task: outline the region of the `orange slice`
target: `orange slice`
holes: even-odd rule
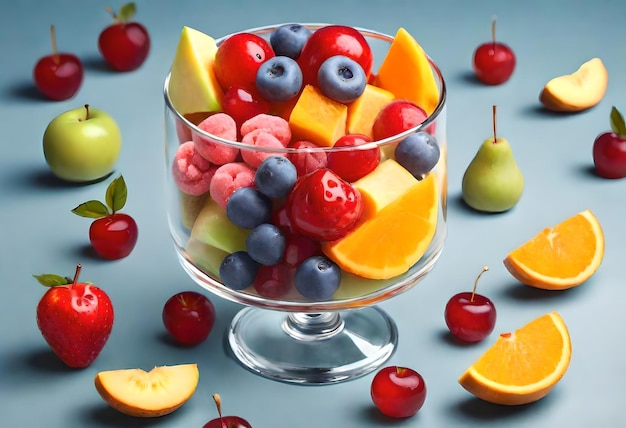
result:
[[[439,196],[436,176],[433,172],[419,182],[404,170],[411,178],[410,184],[400,193],[396,195],[396,190],[402,188],[400,174],[391,171],[402,167],[392,160],[387,160],[379,166],[380,178],[394,177],[394,183],[384,184],[386,182],[365,176],[361,185],[358,180],[355,185],[363,195],[366,206],[364,216],[368,218],[358,225],[346,236],[336,241],[323,243],[322,248],[325,254],[347,272],[370,279],[387,279],[404,273],[421,258],[427,249],[434,235],[437,222]]]
[[[547,395],[567,371],[571,357],[571,343],[568,330],[561,316],[556,312],[551,312],[534,320],[512,333],[501,334],[495,343],[461,375],[458,381],[466,390],[483,400],[496,404],[511,405],[527,404],[538,400]]]
[[[545,229],[507,255],[503,262],[510,273],[521,282],[527,285],[543,289],[558,290],[570,288],[581,284],[591,277],[599,267],[603,259],[604,251],[604,235],[599,221],[590,210],[585,210],[563,221],[554,227]]]

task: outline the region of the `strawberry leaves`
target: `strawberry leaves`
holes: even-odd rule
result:
[[[127,187],[122,175],[112,181],[107,188],[105,196],[105,203],[97,200],[91,200],[83,203],[71,210],[75,214],[83,217],[92,218],[102,218],[120,211],[124,206],[127,200]]]
[[[611,127],[612,131],[616,134],[621,138],[626,139],[626,124],[624,118],[618,110],[613,106],[610,115],[610,119]]]

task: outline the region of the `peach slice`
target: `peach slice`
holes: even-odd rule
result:
[[[178,365],[156,367],[148,372],[141,369],[122,369],[97,372],[94,383],[99,394],[113,408],[127,415],[138,417],[159,417],[173,412],[185,403],[195,392],[199,378],[199,372],[196,364],[182,364]]]
[[[582,64],[574,73],[553,78],[544,87],[539,98],[542,103],[547,109],[560,112],[576,112],[585,110],[598,104],[604,96],[608,85],[608,73],[601,59],[594,58]]]

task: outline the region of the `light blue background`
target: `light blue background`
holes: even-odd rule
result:
[[[137,19],[146,25],[152,35],[152,49],[146,63],[138,71],[122,74],[107,70],[97,51],[97,35],[111,20],[104,7],[118,8],[123,2],[64,0],[47,1],[27,0],[4,3],[0,20],[1,85],[0,94],[0,212],[2,293],[0,300],[0,414],[6,427],[199,427],[216,416],[210,395],[221,393],[226,414],[242,415],[256,427],[353,427],[386,426],[456,427],[489,426],[526,427],[624,426],[624,352],[626,231],[624,217],[626,180],[604,180],[594,175],[591,150],[594,137],[609,129],[609,111],[614,104],[626,114],[626,3],[621,0],[555,1],[372,1],[368,0],[304,1],[138,1]],[[401,25],[415,36],[441,67],[448,83],[449,239],[434,272],[409,292],[380,305],[397,320],[401,344],[388,364],[411,366],[423,374],[428,386],[427,402],[416,417],[398,422],[382,417],[371,404],[369,388],[373,374],[338,386],[302,387],[273,382],[248,373],[226,354],[222,336],[239,305],[214,298],[218,320],[208,341],[193,349],[176,348],[167,340],[161,321],[161,307],[172,294],[187,289],[200,290],[179,267],[168,233],[164,205],[163,104],[161,90],[184,24],[216,36],[246,28],[285,21],[328,22],[369,27],[392,35]],[[103,198],[108,181],[86,186],[66,185],[52,178],[44,161],[41,140],[46,125],[55,115],[87,103],[109,112],[117,120],[123,134],[123,149],[117,168],[130,187],[126,212],[136,217],[141,232],[136,249],[127,259],[109,262],[94,258],[88,248],[88,221],[69,212],[82,201]],[[569,371],[549,396],[532,405],[508,408],[489,405],[472,397],[456,383],[459,375],[494,341],[498,332],[510,331],[549,311],[559,310],[570,330],[574,350]],[[83,264],[83,277],[106,289],[115,304],[116,320],[110,339],[98,359],[85,370],[68,370],[50,351],[36,327],[35,308],[44,291],[30,275],[51,272],[70,276],[78,262]],[[565,292],[543,292],[520,285],[506,271],[501,261],[509,251],[542,229],[590,207],[604,226],[607,250],[600,270],[584,285]],[[103,403],[93,386],[93,376],[101,370],[185,363],[199,363],[200,381],[196,394],[177,412],[157,420],[137,420],[120,415]],[[516,208],[499,216],[471,212],[460,202],[461,176],[482,141],[491,135],[491,104],[498,104],[498,134],[508,139],[526,179],[525,193]],[[581,64],[596,55],[604,61],[610,75],[607,95],[596,108],[576,115],[555,115],[544,112],[537,101],[540,90],[551,77],[572,72]],[[444,305],[453,294],[470,289],[483,264],[492,268],[480,281],[480,291],[492,298],[499,312],[495,333],[481,344],[461,347],[449,339],[443,318]],[[30,76],[37,59],[50,52],[49,25],[55,24],[59,49],[80,55],[87,71],[80,93],[72,100],[54,103],[39,98]],[[519,62],[511,80],[500,87],[484,87],[471,79],[471,52],[490,37],[490,21],[495,14],[498,20],[498,39],[512,46]]]

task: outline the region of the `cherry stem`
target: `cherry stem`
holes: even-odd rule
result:
[[[220,423],[222,426],[222,428],[227,428],[227,427],[223,420],[221,405],[221,399],[220,395],[216,393],[217,394],[213,394],[213,398],[215,402],[217,409],[219,417]]]
[[[118,17],[116,13],[110,6],[106,6],[106,11],[111,14],[115,22],[118,22]]]
[[[57,47],[55,29],[54,25],[50,25],[50,34],[52,49],[52,53],[54,57],[55,62],[58,66],[60,60]]]
[[[496,133],[497,125],[496,126],[497,118],[497,109],[496,105],[493,105],[492,108],[492,114],[493,134],[493,143],[495,144],[497,141],[497,131]]]
[[[72,285],[74,286],[77,284],[80,273],[82,269],[82,265],[81,264],[77,264],[75,274],[74,276]]]
[[[480,272],[475,281],[473,288],[472,294],[470,300],[470,302],[473,302],[475,294],[476,294],[477,285],[480,278],[485,272],[489,270],[488,266],[484,266],[482,271]]]
[[[496,19],[495,15],[492,19],[491,28],[492,39],[492,43],[494,46],[495,49],[496,39]]]

